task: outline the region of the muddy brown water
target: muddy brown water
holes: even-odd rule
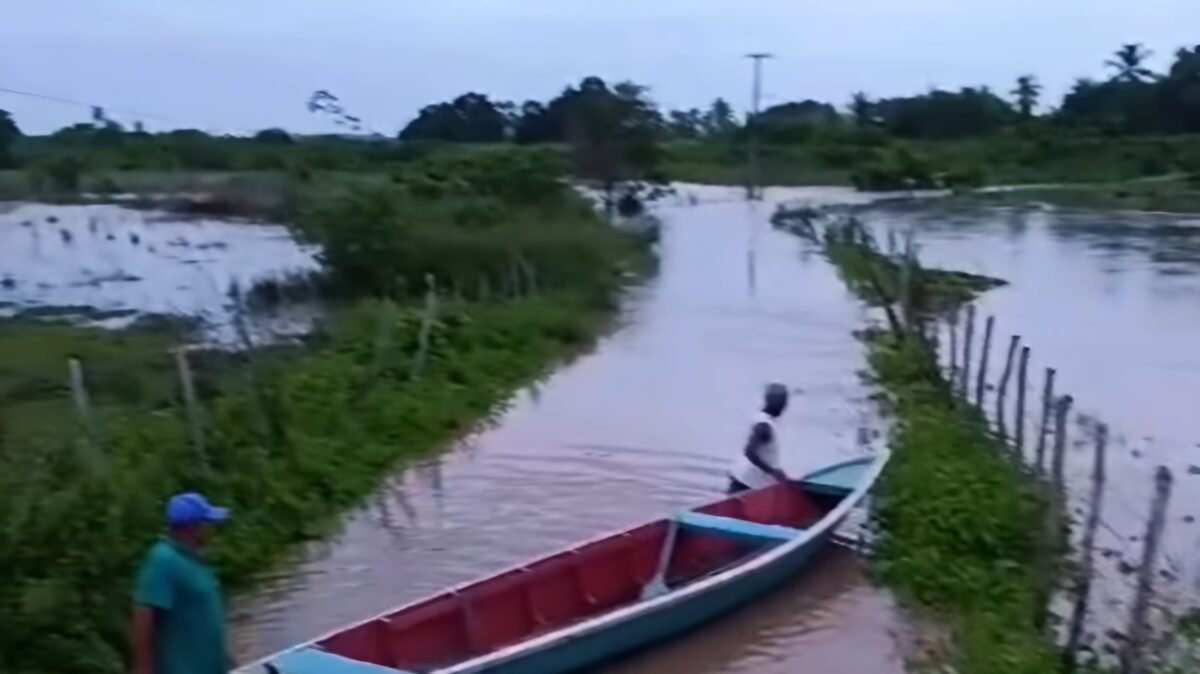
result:
[[[998,317],[988,379],[999,380],[1009,336],[1018,333],[1031,348],[1030,408],[1040,405],[1043,367],[1056,367],[1058,393],[1071,393],[1075,400],[1067,462],[1075,518],[1082,520],[1093,462],[1092,425],[1097,419],[1111,426],[1107,485],[1098,542],[1101,578],[1094,609],[1101,624],[1118,629],[1125,627],[1132,578],[1127,571],[1139,562],[1155,467],[1163,464],[1174,470],[1175,482],[1158,576],[1159,601],[1180,612],[1200,602],[1200,457],[1200,216],[1098,212],[1041,207],[985,208],[924,204],[876,206],[864,215],[868,223],[900,232],[915,229],[922,261],[930,265],[988,274],[1008,280],[1011,285],[989,292],[979,301],[982,314]],[[1029,423],[1027,437],[1036,438],[1038,423]],[[986,394],[988,411],[994,408],[995,391]],[[973,369],[978,368],[978,342]]]
[[[777,380],[794,388],[793,406],[781,424],[786,468],[795,473],[868,452],[876,423],[859,377],[864,352],[851,335],[866,318],[825,261],[808,255],[793,237],[773,231],[767,221],[775,200],[798,197],[830,203],[865,199],[846,190],[772,190],[764,203],[748,204],[733,189],[689,188],[663,209],[662,263],[659,277],[630,297],[622,326],[593,350],[514,398],[509,409],[492,424],[437,457],[400,470],[359,509],[346,516],[338,533],[305,548],[234,603],[233,622],[238,660],[261,657],[412,600],[580,541],[718,497],[766,383]],[[881,674],[903,671],[897,646],[900,623],[886,594],[871,586],[855,556],[837,549],[819,558],[812,571],[779,592],[697,632],[606,668],[604,672],[791,672],[803,667],[812,671]]]

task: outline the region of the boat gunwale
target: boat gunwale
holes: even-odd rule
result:
[[[890,452],[884,450],[871,455],[843,461],[816,470],[793,483],[799,486],[812,477],[855,464],[871,462],[871,466],[863,475],[858,484],[842,500],[811,527],[797,530],[801,533],[794,540],[774,546],[742,563],[656,598],[631,604],[518,642],[446,667],[428,670],[428,674],[466,674],[483,671],[487,668],[606,628],[612,623],[619,623],[638,616],[670,608],[741,576],[770,565],[786,555],[831,532],[870,491],[890,458]],[[453,595],[483,581],[519,571],[545,559],[566,554],[589,545],[617,537],[632,530],[660,522],[670,522],[673,516],[667,516],[624,527],[518,563],[485,576],[481,576],[327,632],[315,638],[260,659],[234,670],[238,674],[252,674],[256,668],[262,668],[284,655],[316,646],[323,641],[354,628],[387,618],[443,596]],[[727,497],[686,509],[692,511],[732,498]],[[390,667],[402,674],[406,671]]]

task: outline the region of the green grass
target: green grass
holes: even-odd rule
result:
[[[745,185],[750,181],[751,175],[748,168],[748,150],[744,145],[711,141],[676,141],[665,145],[664,169],[670,180],[689,183],[720,185]],[[767,146],[761,148],[760,160],[761,182],[768,185],[851,185],[851,172],[848,167],[832,164],[811,148],[803,146]]]
[[[941,619],[952,635],[950,652],[941,654],[960,674],[1043,674],[1057,670],[1058,652],[1050,638],[1033,626],[1039,586],[1037,575],[1043,502],[1033,480],[1008,458],[1007,450],[992,438],[977,412],[955,405],[925,351],[914,343],[885,337],[870,344],[870,364],[896,421],[889,440],[894,457],[873,501],[880,532],[876,567],[882,579],[906,600],[926,608]]]
[[[854,174],[903,149],[936,174],[976,174],[988,185],[1022,185],[1056,183],[1107,183],[1200,170],[1200,135],[1112,137],[1073,134],[1051,129],[1036,133],[1008,132],[991,137],[948,141],[906,141],[882,136],[856,139],[853,134],[816,134],[808,141],[789,145],[769,144],[761,148],[762,183],[772,185],[851,185]],[[746,144],[739,142],[712,140],[708,141],[677,141],[667,144],[665,168],[671,179],[712,184],[745,184],[748,161]]]
[[[958,200],[989,205],[1024,205],[1034,203],[1044,203],[1062,207],[1095,210],[1125,210],[1195,214],[1200,213],[1200,181],[1193,177],[1181,176],[1157,180],[1142,180],[1090,185],[1081,185],[965,194],[957,196]]]

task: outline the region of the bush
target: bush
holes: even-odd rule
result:
[[[81,179],[85,169],[85,165],[82,159],[74,155],[66,154],[52,157],[35,164],[32,169],[35,182],[39,183],[43,189],[52,191],[73,193],[79,190]]]
[[[933,188],[938,186],[934,170],[927,158],[903,147],[880,151],[875,159],[855,172],[852,177],[856,189],[867,191],[886,191]]]
[[[415,295],[424,291],[426,275],[433,275],[440,284],[473,291],[482,287],[514,292],[536,286],[538,290],[568,289],[606,295],[614,288],[620,265],[639,259],[641,247],[635,237],[606,225],[572,192],[552,176],[551,165],[544,157],[523,153],[510,163],[498,155],[456,164],[419,164],[393,177],[392,185],[362,186],[311,197],[303,207],[296,226],[303,239],[322,245],[322,260],[336,286],[347,292],[386,296]]]

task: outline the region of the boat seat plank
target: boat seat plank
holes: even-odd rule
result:
[[[358,661],[336,655],[314,647],[310,647],[286,653],[274,659],[271,663],[279,674],[412,674],[404,671]]]
[[[811,492],[838,496],[844,496],[853,491],[860,483],[871,465],[869,462],[854,461],[844,463],[818,471],[802,479],[799,484],[806,490]]]
[[[710,515],[692,511],[686,511],[676,515],[676,520],[682,527],[743,542],[755,544],[772,543],[780,543],[792,540],[802,533],[800,529],[777,525],[769,525],[733,518]]]

